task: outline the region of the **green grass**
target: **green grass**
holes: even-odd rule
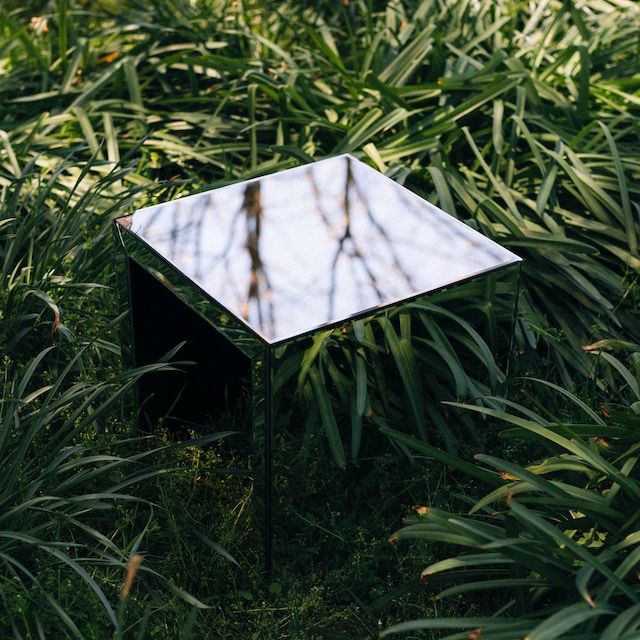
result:
[[[418,0],[279,2],[215,0],[35,1],[2,3],[0,10],[0,343],[3,353],[0,446],[3,512],[0,539],[1,637],[174,638],[237,638],[373,638],[396,622],[408,637],[464,637],[481,625],[483,637],[634,637],[637,592],[629,572],[635,558],[637,381],[639,230],[640,12],[632,0],[546,0],[537,3]],[[369,331],[366,358],[390,374],[391,386],[362,365],[362,336],[334,334],[302,356],[306,373],[289,381],[308,401],[308,434],[322,421],[348,427],[311,440],[319,451],[307,495],[293,506],[298,547],[271,583],[265,583],[252,529],[250,482],[216,474],[222,443],[178,447],[164,439],[130,442],[129,389],[140,372],[122,372],[110,227],[112,218],[143,205],[349,151],[524,257],[515,349],[510,371],[493,349],[510,327],[504,307],[485,309],[474,297],[432,301]],[[129,599],[117,595],[129,557],[139,550],[146,556]],[[413,506],[428,503],[434,510],[410,518],[398,537],[419,536],[428,543],[391,545],[386,540]],[[480,534],[493,541],[492,556],[478,559],[475,550],[455,563],[458,544],[477,545]],[[351,410],[351,397],[360,408],[366,396],[375,420],[371,439]],[[476,568],[509,582],[479,585]],[[318,370],[333,378],[332,396],[316,383]],[[426,565],[437,580],[425,589],[417,578]],[[575,518],[581,519],[581,533],[566,534]],[[209,434],[213,438],[231,427],[224,421]],[[501,479],[498,470],[527,480]],[[415,375],[430,367],[437,376]]]

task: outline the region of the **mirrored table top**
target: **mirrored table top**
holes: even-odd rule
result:
[[[203,192],[139,210],[118,222],[269,343],[279,342],[327,325],[333,325],[399,303],[520,261],[519,257],[352,156],[342,155],[255,179]]]

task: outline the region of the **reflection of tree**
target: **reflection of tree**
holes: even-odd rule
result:
[[[243,306],[242,315],[247,322],[251,315],[251,308],[254,304],[257,314],[257,320],[260,327],[264,329],[267,319],[270,327],[269,334],[274,330],[274,320],[273,309],[269,299],[270,285],[261,255],[260,241],[263,215],[263,210],[261,200],[261,188],[260,181],[254,181],[247,184],[245,188],[242,209],[245,215],[247,236],[245,246],[249,254],[250,262],[250,274],[247,298]],[[266,313],[262,308],[265,301],[267,305]]]
[[[338,265],[340,258],[344,255],[350,262],[358,260],[369,277],[369,284],[374,291],[379,300],[383,300],[383,291],[379,288],[375,274],[367,263],[366,259],[353,238],[351,224],[351,191],[355,186],[350,159],[346,166],[346,171],[344,193],[344,209],[343,230],[338,240],[334,257],[331,265],[331,269],[328,302],[328,318],[334,318],[334,313],[338,273]]]
[[[366,247],[361,249],[352,233],[351,219],[352,207],[356,200],[360,201],[372,226],[380,235],[375,240],[376,247],[386,246],[388,254],[392,259],[389,269],[403,278],[410,288],[414,288],[410,276],[402,266],[397,253],[398,249],[382,224],[377,221],[373,214],[373,209],[368,201],[368,195],[361,190],[353,175],[351,159],[347,159],[344,193],[344,221],[343,231],[338,240],[335,254],[332,262],[328,300],[328,318],[333,319],[338,285],[338,264],[341,257],[345,257],[351,270],[354,274],[358,266],[363,270],[367,277],[366,281],[362,283],[363,288],[373,290],[379,302],[384,302],[389,292],[385,292],[379,282],[374,269],[369,263],[367,256],[372,257],[371,251]],[[386,212],[391,217],[395,212]]]

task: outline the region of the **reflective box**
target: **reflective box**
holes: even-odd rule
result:
[[[162,422],[169,429],[197,431],[219,423],[221,414],[232,414],[238,432],[231,440],[233,464],[253,477],[260,522],[264,523],[268,565],[273,551],[286,549],[292,538],[284,517],[273,517],[274,510],[284,512],[300,476],[308,471],[309,460],[325,460],[340,467],[385,445],[377,433],[379,426],[403,424],[420,438],[430,438],[430,414],[429,379],[458,385],[447,357],[477,359],[477,350],[468,345],[481,337],[495,352],[506,346],[496,333],[512,324],[519,257],[354,157],[343,155],[145,208],[115,221],[123,305],[129,312],[123,346],[131,364],[141,366],[169,357],[185,363],[173,371],[144,376],[137,389],[140,424],[151,430]],[[448,322],[465,327],[465,339],[449,341],[443,328]],[[469,327],[459,324],[467,311]]]

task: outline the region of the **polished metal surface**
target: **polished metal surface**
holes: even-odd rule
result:
[[[223,187],[144,209],[120,220],[121,224],[271,345],[384,308],[520,261],[518,257],[354,157],[343,155],[234,185]]]

